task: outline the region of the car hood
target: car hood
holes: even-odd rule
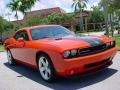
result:
[[[47,38],[42,40],[43,43],[49,45],[53,45],[51,46],[62,48],[64,50],[70,49],[81,48],[90,47],[99,45],[105,43],[106,38],[93,36],[82,36],[74,35],[70,35],[65,37],[59,38]]]

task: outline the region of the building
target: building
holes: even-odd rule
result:
[[[59,7],[54,7],[56,8],[51,8],[47,9],[39,10],[28,12],[26,14],[23,19],[24,20],[13,21],[14,24],[18,23],[21,24],[22,24],[22,23],[26,18],[26,17],[34,15],[39,15],[45,17],[46,17],[51,14],[54,13],[58,13],[62,14],[66,13],[64,10]],[[76,31],[76,30],[80,30],[80,13],[76,13],[73,20],[70,22],[69,21],[62,24],[64,26],[68,28],[72,28],[70,29]],[[84,28],[87,32],[89,25],[91,26],[91,24],[93,28],[95,28],[95,24],[93,23],[88,25],[88,23],[87,19],[89,15],[90,12],[88,11],[83,11],[82,16],[83,14],[83,18]]]
[[[46,17],[51,14],[54,13],[60,13],[61,14],[66,13],[64,10],[58,7],[54,7],[56,8],[51,8],[47,9],[39,10],[28,12],[26,13],[26,17],[25,15],[23,19],[25,19],[27,16],[38,15],[45,17]]]

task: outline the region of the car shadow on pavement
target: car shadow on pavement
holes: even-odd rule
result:
[[[57,90],[74,90],[86,87],[87,86],[89,86],[97,83],[109,78],[117,72],[118,70],[113,69],[111,68],[107,68],[101,71],[95,73],[88,76],[81,77],[79,76],[74,76],[66,78],[64,78],[60,79],[55,82],[51,83],[48,83],[44,81],[40,78],[40,76],[39,72],[26,67],[27,66],[25,66],[18,64],[15,66],[11,66],[7,63],[4,63],[5,66],[10,69],[20,74],[20,76],[16,76],[16,77],[20,78],[24,77],[29,79],[33,81],[34,82],[36,82],[49,88]]]

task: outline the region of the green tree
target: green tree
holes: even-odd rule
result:
[[[72,20],[73,22],[74,17],[74,13],[66,13],[62,15],[62,22],[64,23],[65,22],[69,22],[69,24]]]
[[[113,8],[114,7],[115,10],[119,10],[120,9],[120,5],[118,5],[120,2],[120,0],[111,0],[111,4]]]
[[[46,18],[40,17],[42,16],[35,15],[34,16],[30,16],[26,18],[26,19],[23,23],[22,27],[31,26],[33,26],[43,24],[48,24],[49,22],[50,21]]]
[[[63,19],[62,15],[58,13],[53,13],[49,15],[48,16],[48,20],[49,20],[51,24],[61,24],[62,23],[62,19]]]
[[[93,6],[92,9],[94,9],[90,12],[89,21],[89,22],[93,23],[97,23],[102,22],[104,21],[104,17],[103,13],[100,8],[99,6]]]
[[[59,24],[68,23],[69,22],[70,23],[73,19],[74,14],[72,13],[67,13],[61,14],[57,13],[53,13],[47,16],[49,17],[47,17],[49,20],[51,24]]]
[[[1,39],[3,36],[3,32],[7,31],[12,28],[13,28],[13,27],[12,23],[8,22],[7,20],[3,19],[4,18],[0,16],[0,35]]]
[[[0,15],[0,35],[2,38],[2,34],[4,30],[4,21],[2,17]]]
[[[88,0],[73,0],[72,8],[73,7],[75,11],[76,12],[80,12],[80,26],[81,30],[84,30],[83,21],[83,17],[82,13],[83,11],[87,6]]]

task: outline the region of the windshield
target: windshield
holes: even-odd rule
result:
[[[72,35],[73,34],[70,30],[65,28],[61,26],[50,26],[46,27],[43,27],[41,28],[42,27],[38,28],[31,29],[30,33],[31,32],[32,39],[34,40],[43,39],[41,38],[46,38],[50,37],[55,38],[57,37],[58,38],[64,37],[68,35]]]

